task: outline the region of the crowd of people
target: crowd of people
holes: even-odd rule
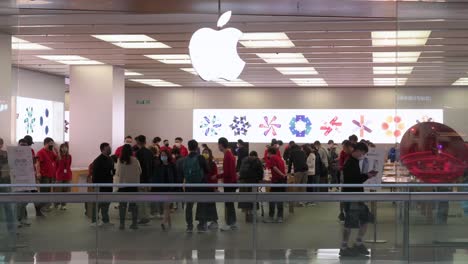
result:
[[[377,171],[369,171],[364,160],[369,147],[374,147],[372,143],[364,140],[359,141],[354,134],[342,143],[342,150],[338,153],[338,146],[331,139],[325,147],[318,140],[312,144],[299,145],[292,141],[285,147],[282,155],[280,149],[282,142],[274,139],[265,149],[264,156],[260,158],[256,150],[249,153],[246,143],[239,139],[236,149],[231,149],[228,139],[221,137],[218,142],[218,150],[223,154],[222,169],[220,174],[211,149],[205,143],[200,147],[196,140],[190,140],[186,148],[181,137],[175,138],[175,144],[171,147],[168,140],[162,141],[160,137],[156,137],[148,144],[146,137],[141,135],[134,138],[127,136],[123,144],[113,152],[109,143],[103,143],[99,146],[100,154],[89,166],[89,178],[92,183],[112,183],[135,184],[135,187],[99,187],[98,192],[124,192],[128,193],[145,192],[216,192],[219,188],[207,187],[174,188],[164,187],[145,188],[137,185],[152,183],[162,184],[183,183],[192,184],[215,183],[230,183],[253,184],[264,182],[275,184],[286,184],[292,182],[299,184],[338,183],[354,183],[359,184],[376,175]],[[31,148],[37,181],[44,184],[63,183],[70,183],[72,179],[71,169],[72,157],[69,152],[67,143],[56,146],[53,139],[47,137],[43,142],[43,147],[36,154]],[[340,255],[345,256],[366,255],[370,253],[361,242],[366,232],[367,224],[373,220],[372,215],[365,203],[353,202],[345,202],[340,205],[339,219],[344,222],[343,238]],[[231,202],[225,202],[224,226],[219,227],[219,219],[216,204],[207,202],[197,204],[189,202],[184,205],[187,234],[194,232],[194,221],[198,222],[196,229],[200,234],[211,230],[234,231],[239,229],[235,204]],[[117,207],[119,214],[119,229],[126,229],[127,212],[131,213],[131,224],[127,227],[134,230],[155,218],[161,219],[161,230],[168,231],[172,226],[171,214],[179,208],[179,204],[166,202],[158,203],[141,202],[135,203],[120,202]],[[112,226],[109,215],[110,203],[91,204],[91,226]],[[270,202],[268,216],[264,219],[264,223],[284,223],[284,202]],[[46,204],[34,204],[37,217],[44,217],[46,213],[52,210],[68,210],[65,203]],[[253,223],[258,204],[244,202],[237,204],[244,214],[246,223]],[[26,204],[19,204],[18,209],[18,220],[20,227],[28,226]],[[339,188],[311,187],[296,188],[296,192],[317,192],[340,191]],[[223,187],[225,193],[252,192],[252,187]],[[41,187],[39,192],[70,192],[70,187]],[[351,229],[359,229],[355,244],[351,249],[348,245]],[[26,136],[18,142],[18,146],[31,146],[34,142],[31,136]],[[364,192],[363,188],[342,188],[341,192]],[[271,187],[270,192],[286,192],[286,186]],[[5,150],[0,152],[0,164],[7,159]],[[297,203],[299,207],[316,205],[314,203]],[[265,172],[271,173],[271,178],[266,178]],[[3,147],[3,140],[0,139],[0,151]]]

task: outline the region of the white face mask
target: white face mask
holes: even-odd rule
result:
[[[180,147],[181,145],[181,143],[175,143],[176,148],[177,147]]]

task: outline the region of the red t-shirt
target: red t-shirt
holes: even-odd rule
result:
[[[272,178],[272,183],[277,183],[281,182],[286,183],[284,178],[283,175],[278,174],[273,168],[273,167],[277,167],[284,175],[286,173],[285,166],[285,162],[280,158],[276,155],[272,156],[271,156],[269,160],[271,168]]]
[[[184,145],[180,145],[180,147],[178,147],[175,145],[174,144],[173,149],[178,148],[179,148],[180,154],[183,157],[187,157],[189,155],[189,151],[188,150]]]
[[[56,180],[59,181],[68,181],[72,180],[72,174],[71,170],[72,156],[70,155],[68,155],[57,161],[57,165]]]
[[[172,151],[171,147],[161,146],[160,149],[161,153],[163,151],[165,151],[169,153],[169,156],[172,152]]]
[[[207,182],[211,184],[215,184],[218,183],[218,171],[216,163],[212,162],[214,163],[208,164],[209,168],[209,173],[208,171],[207,178],[208,178]]]
[[[221,178],[223,178],[223,182],[226,183],[237,183],[236,163],[236,159],[230,149],[229,149],[225,152],[224,156],[223,165],[223,174],[220,175]]]
[[[266,168],[271,168],[270,159],[268,157],[268,148],[266,148],[264,152],[264,156],[263,160],[264,158]],[[282,157],[279,149],[277,149],[276,152],[276,156],[282,160]]]
[[[346,162],[349,158],[350,157],[343,149],[340,153],[339,158],[339,170],[342,171],[343,171],[344,166]]]
[[[50,151],[43,148],[37,152],[37,157],[40,167],[40,174],[42,177],[55,178],[56,176],[56,167],[57,156],[55,152],[54,151]]]

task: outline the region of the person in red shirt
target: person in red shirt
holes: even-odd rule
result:
[[[352,152],[354,151],[354,145],[357,143],[354,143],[350,140],[344,140],[342,144],[342,150],[339,155],[339,170],[341,175],[341,181],[339,182],[344,182],[344,177],[343,170],[344,166],[350,157]],[[338,217],[340,221],[344,221],[345,220],[344,209],[344,205],[341,201],[340,206],[340,213]],[[357,136],[354,135],[349,137],[350,139],[354,139],[356,136],[355,140],[357,141]]]
[[[50,184],[54,182],[56,177],[57,157],[57,151],[55,148],[55,144],[53,138],[48,137],[44,139],[44,147],[38,151],[37,156],[36,169],[37,177],[41,184]],[[41,187],[39,192],[51,192],[51,187]],[[49,204],[41,204],[40,208],[48,210]]]
[[[160,151],[165,151],[169,153],[172,153],[172,148],[170,147],[169,140],[165,139],[163,142],[163,146],[161,146]]]
[[[270,161],[271,171],[272,175],[271,182],[274,184],[287,184],[287,178],[285,166],[285,163],[283,159],[278,157],[276,153],[277,149],[271,146],[268,150],[268,154]],[[269,202],[269,218],[264,222],[269,223],[274,223],[272,222],[283,223],[283,202]],[[272,187],[270,192],[285,192],[287,188],[283,187]],[[277,217],[276,221],[274,220],[275,212],[275,208],[277,208]]]
[[[223,168],[223,173],[218,177],[222,178],[225,184],[233,184],[237,183],[236,163],[236,159],[231,151],[228,147],[229,143],[226,138],[223,137],[218,140],[218,147],[220,151],[224,153]],[[226,225],[220,229],[224,231],[236,230],[237,228],[236,221],[237,223],[236,214],[234,203],[230,202],[225,203],[226,219]],[[224,192],[230,192],[235,193],[237,189],[236,187],[224,187]]]
[[[59,156],[57,162],[56,183],[63,184],[67,184],[71,183],[72,179],[71,165],[72,163],[72,157],[69,153],[68,144],[60,144],[59,152]],[[56,187],[57,192],[70,192],[70,187]],[[66,203],[60,203],[60,210],[66,210]],[[56,204],[57,208],[59,204]]]
[[[275,155],[278,156],[281,160],[282,158],[279,148],[280,148],[279,140],[278,142],[276,139],[272,139],[271,144],[272,145],[266,146],[264,153],[264,155],[263,159],[265,163],[265,167],[271,169],[270,160],[268,153],[268,149],[271,147],[272,147],[276,150]]]
[[[133,138],[130,136],[126,136],[128,137],[125,137],[124,141],[124,145],[121,146],[117,148],[115,152],[115,156],[120,157],[123,147],[125,144],[129,144],[129,145],[133,146]]]
[[[187,148],[182,144],[183,140],[181,137],[177,137],[176,139],[175,137],[175,146],[174,144],[173,149],[178,148],[182,157],[187,157],[189,153]]]
[[[208,168],[207,179],[207,183],[212,184],[218,184],[218,170],[217,165],[214,161],[214,156],[213,158],[212,150],[208,148],[205,148],[202,153],[202,157],[203,156],[207,162]],[[218,225],[218,215],[216,205],[216,203],[206,203],[206,212],[208,224],[208,229],[213,230],[217,230],[219,226]],[[215,188],[208,188],[208,190],[212,192],[216,192],[218,188],[214,187]]]

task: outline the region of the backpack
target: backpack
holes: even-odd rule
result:
[[[263,169],[261,163],[258,159],[254,159],[248,157],[244,158],[241,164],[239,172],[240,175],[240,179],[248,183],[253,183],[259,181],[263,179],[263,172],[262,174],[258,173],[259,171],[259,167],[262,171]]]
[[[199,162],[199,155],[195,155],[192,157],[186,157],[183,164],[183,168],[184,176],[186,183],[202,183],[204,179],[204,173],[201,168]]]

